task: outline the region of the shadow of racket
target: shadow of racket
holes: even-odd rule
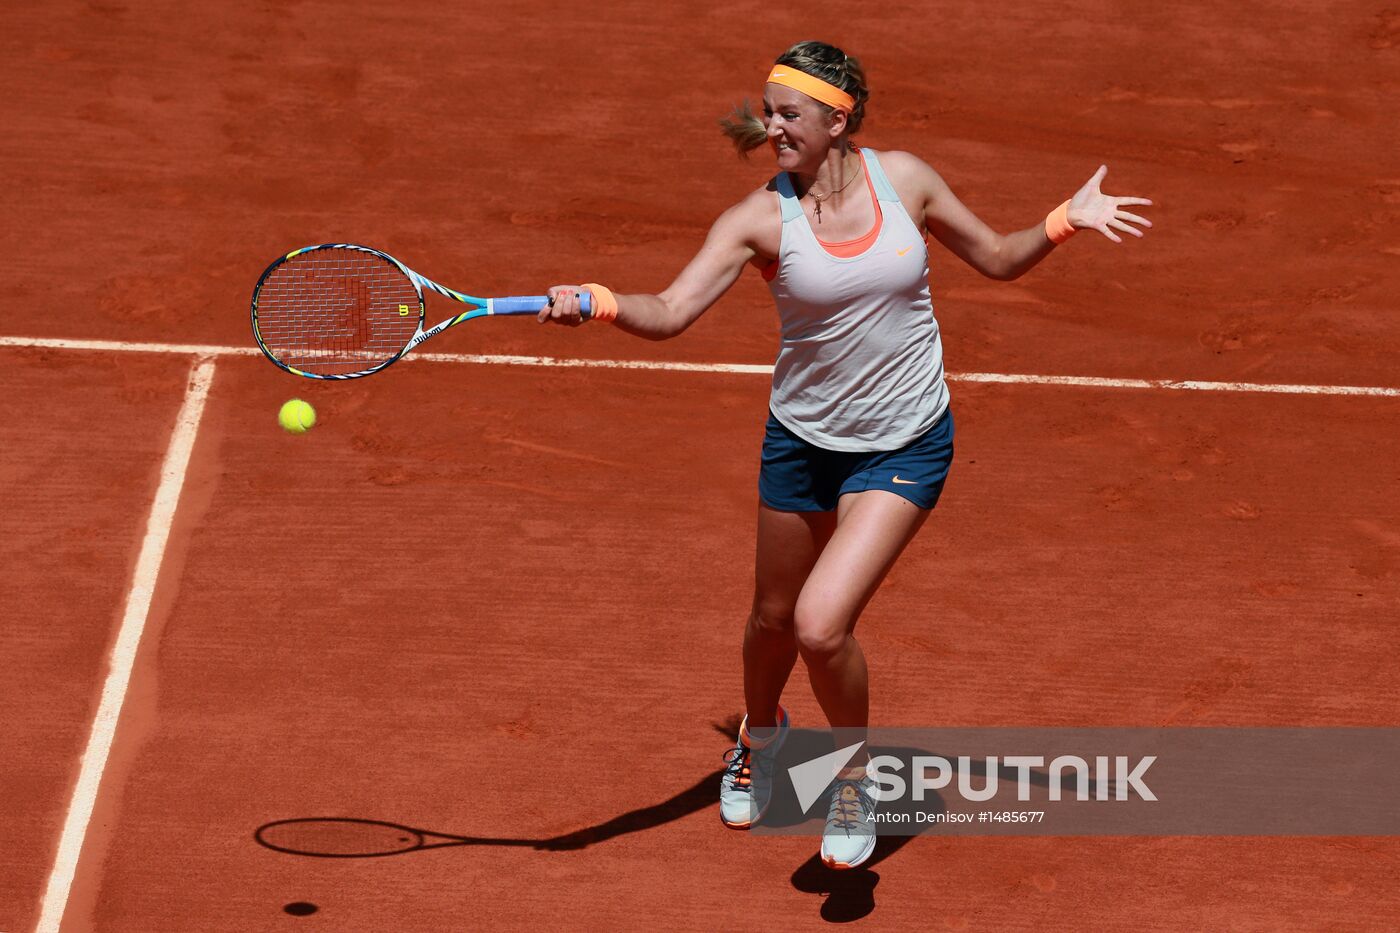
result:
[[[421,850],[471,846],[514,846],[556,851],[576,850],[626,834],[650,829],[681,818],[713,804],[720,773],[716,771],[703,777],[690,787],[657,804],[632,810],[599,824],[556,836],[533,839],[464,836],[420,829],[389,821],[343,817],[292,818],[265,823],[254,832],[254,841],[266,848],[283,854],[321,858],[370,858],[401,855]]]
[[[369,858],[399,855],[421,850],[474,845],[515,846],[536,846],[538,840],[471,837],[428,831],[386,821],[343,817],[320,817],[278,820],[259,827],[254,834],[254,840],[266,848],[285,854],[322,858]]]

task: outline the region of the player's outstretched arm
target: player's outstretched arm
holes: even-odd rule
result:
[[[1151,221],[1123,209],[1131,205],[1151,205],[1150,199],[1104,195],[1099,186],[1108,169],[1102,165],[1077,193],[1048,218],[1026,229],[1003,235],[991,229],[965,206],[933,169],[909,153],[892,153],[887,157],[921,200],[925,227],[939,242],[977,271],[996,280],[1013,280],[1024,274],[1052,251],[1057,244],[1079,229],[1097,229],[1113,242],[1122,242],[1115,230],[1141,237],[1144,233],[1132,224],[1151,228]]]
[[[653,340],[667,339],[683,332],[727,291],[756,252],[748,242],[752,239],[754,206],[750,198],[724,212],[713,224],[701,249],[674,281],[660,294],[617,294],[614,325],[631,334]],[[555,286],[548,289],[552,304],[540,310],[537,320],[573,326],[581,323],[578,294],[582,286]]]

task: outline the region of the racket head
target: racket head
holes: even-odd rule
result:
[[[367,858],[401,854],[427,847],[424,832],[406,826],[384,821],[349,818],[301,818],[276,821],[259,827],[253,836],[257,842],[267,848],[287,854],[326,858]]]
[[[368,247],[351,244],[323,244],[296,249],[272,262],[259,279],[252,297],[251,322],[257,345],[272,362],[291,374],[318,379],[350,379],[375,373],[403,355],[412,339],[421,332],[425,318],[424,296],[417,276],[388,254]]]

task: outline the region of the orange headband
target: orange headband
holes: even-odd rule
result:
[[[853,112],[855,102],[853,97],[839,88],[823,80],[785,65],[775,65],[767,78],[767,83],[774,83],[794,89],[827,105],[847,113]]]

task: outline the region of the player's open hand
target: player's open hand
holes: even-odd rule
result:
[[[554,286],[548,289],[549,303],[540,309],[536,319],[540,323],[551,322],[575,328],[584,322],[579,295],[583,287],[576,285]]]
[[[1107,172],[1107,165],[1101,165],[1094,175],[1071,199],[1068,208],[1068,222],[1077,229],[1096,229],[1116,244],[1123,241],[1114,231],[1126,232],[1140,238],[1144,233],[1132,224],[1150,228],[1153,224],[1149,220],[1121,208],[1128,205],[1151,206],[1152,200],[1135,197],[1116,197],[1103,194],[1099,186]]]

